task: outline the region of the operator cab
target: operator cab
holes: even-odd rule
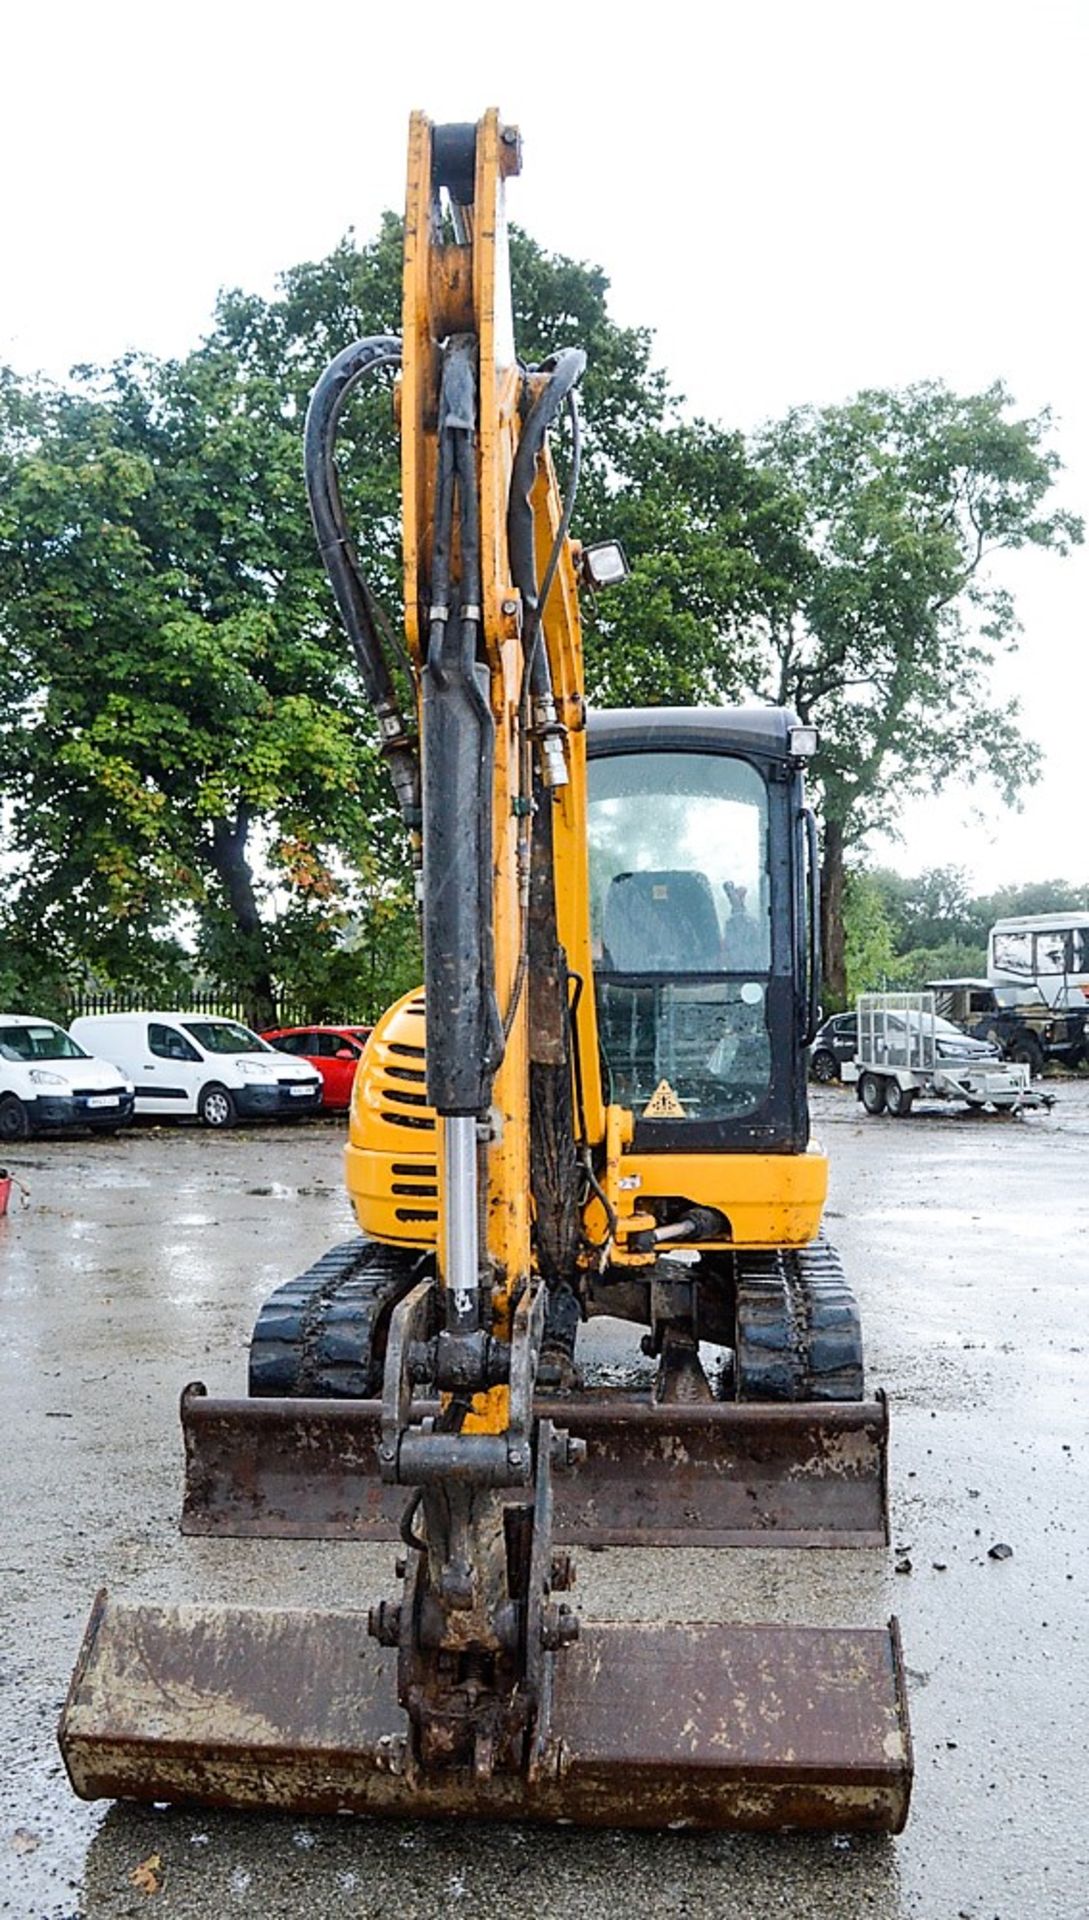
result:
[[[589,729],[589,823],[591,930],[599,1030],[609,1097],[636,1114],[636,1150],[802,1151],[808,1136],[804,1051],[814,983],[806,889],[807,854],[801,764],[792,749],[796,717],[773,709],[651,709],[592,714]]]

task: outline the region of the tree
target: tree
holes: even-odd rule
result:
[[[270,874],[320,922],[337,891],[331,868],[334,847],[351,857],[369,838],[373,759],[357,697],[330,642],[328,609],[298,503],[297,433],[282,417],[282,397],[240,377],[237,365],[213,341],[180,364],[127,359],[102,376],[84,375],[71,391],[37,388],[9,408],[3,536],[2,647],[11,698],[0,721],[15,848],[33,856],[18,887],[18,912],[63,951],[115,978],[128,977],[133,945],[143,948],[185,908],[231,929],[232,977],[248,991],[255,1020],[275,1015],[273,956],[252,866],[255,830]]]
[[[953,866],[931,869],[903,884],[900,951],[918,948],[935,947],[952,942],[974,943],[979,930],[978,918],[969,891],[967,872],[962,868]]]
[[[623,543],[631,569],[629,579],[586,610],[587,683],[591,699],[604,706],[700,705],[742,700],[763,675],[762,622],[775,604],[782,577],[795,582],[807,561],[798,541],[795,506],[775,480],[752,465],[741,436],[703,423],[668,422],[651,428],[629,447],[624,489],[605,496],[594,508],[600,518],[580,523],[586,538],[612,536]]]
[[[897,958],[896,967],[898,983],[908,990],[924,988],[928,981],[940,979],[986,979],[986,946],[973,946],[957,940],[947,940],[936,945],[911,948]]]
[[[982,896],[973,903],[984,936],[994,922],[1000,918],[1057,913],[1068,910],[1083,911],[1089,908],[1089,883],[1075,884],[1058,879],[1008,885],[989,895]]]
[[[844,922],[848,1000],[853,1001],[859,992],[887,987],[920,988],[933,978],[986,977],[988,932],[997,919],[1017,914],[1036,915],[1083,909],[1089,904],[1089,888],[1058,879],[1007,886],[990,895],[969,895],[966,871],[955,867],[936,868],[908,878],[889,869],[851,865],[846,872]]]
[[[898,984],[894,923],[889,911],[886,894],[877,876],[863,868],[852,868],[847,872],[844,890],[844,924],[847,997],[852,1004],[860,992],[885,990]]]
[[[14,848],[28,856],[8,923],[35,927],[69,971],[90,966],[109,981],[161,979],[185,961],[172,929],[188,920],[200,963],[247,994],[255,1020],[272,1017],[279,980],[298,981],[316,1009],[344,991],[344,947],[364,919],[383,934],[354,943],[373,995],[403,979],[401,956],[416,954],[405,850],[365,710],[315,552],[301,481],[301,430],[308,394],[327,360],[355,336],[397,330],[400,314],[401,223],[388,215],[376,240],[359,250],[348,237],[327,259],[290,269],[271,301],[232,291],[221,296],[207,340],[180,362],[131,356],[102,372],[82,368],[61,391],[8,379],[0,391],[0,450],[6,489],[0,529],[0,652],[10,693],[0,732]],[[719,436],[717,466],[696,460],[697,440],[672,429],[669,382],[651,366],[649,333],[610,320],[602,272],[544,252],[515,231],[512,255],[519,348],[530,361],[573,338],[588,348],[579,529],[590,538],[621,517],[639,573],[614,630],[589,643],[595,686],[615,695],[694,700],[741,684],[728,644],[729,608],[756,605],[734,495],[763,487],[736,437]],[[388,385],[354,397],[343,424],[345,497],[371,576],[400,623],[398,462]],[[706,492],[687,527],[677,489]]]
[[[1079,519],[1044,505],[1061,463],[1047,444],[1050,416],[1009,419],[1010,397],[1001,384],[966,398],[930,382],[897,392],[867,391],[845,406],[797,409],[758,436],[757,454],[769,473],[796,499],[807,564],[761,619],[768,666],[756,689],[821,728],[821,747],[814,764],[823,818],[824,967],[830,1001],[842,1003],[846,988],[843,936],[845,859],[875,828],[891,826],[905,799],[937,790],[952,777],[992,779],[1008,803],[1037,775],[1033,749],[1021,733],[1016,706],[997,705],[987,680],[997,651],[1013,648],[1018,630],[1013,602],[988,566],[995,553],[1033,546],[1062,553],[1083,536]]]

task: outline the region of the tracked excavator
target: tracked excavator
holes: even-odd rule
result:
[[[816,831],[802,789],[813,733],[773,708],[587,712],[578,595],[623,573],[616,547],[581,548],[570,532],[579,457],[576,347],[527,368],[515,357],[504,223],[505,183],[520,170],[520,137],[491,110],[477,125],[410,124],[402,334],[348,345],[317,384],[306,425],[306,475],[317,539],[376,717],[398,804],[417,856],[426,979],[378,1022],[357,1075],[345,1159],[360,1235],[278,1290],[253,1329],[248,1394],[219,1400],[195,1383],[182,1394],[188,1533],[397,1540],[396,1590],[365,1610],[145,1608],[98,1595],[61,1722],[60,1746],[78,1794],[219,1805],[655,1826],[898,1830],[906,1819],[913,1768],[896,1622],[876,1629],[585,1621],[569,1596],[579,1545],[877,1547],[887,1542],[885,1401],[865,1398],[858,1310],[820,1225],[828,1168],[809,1136],[805,1060],[818,1015]],[[358,383],[393,369],[401,445],[408,697],[399,697],[397,655],[345,519],[335,459],[338,418]],[[642,1331],[641,1348],[621,1368],[593,1366],[594,1318]],[[566,483],[559,487],[550,444],[566,422]]]

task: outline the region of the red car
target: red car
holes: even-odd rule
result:
[[[306,1027],[285,1027],[262,1031],[261,1037],[278,1050],[309,1061],[318,1071],[323,1081],[322,1108],[343,1110],[349,1107],[356,1068],[371,1030],[369,1026],[346,1025],[338,1026],[315,1025]]]

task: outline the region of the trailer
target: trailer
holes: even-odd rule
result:
[[[862,994],[858,1001],[858,1042],[855,1060],[843,1066],[844,1082],[853,1084],[866,1113],[906,1117],[918,1099],[960,1101],[973,1108],[1018,1112],[1053,1105],[1053,1096],[1033,1089],[1027,1064],[1004,1061],[997,1046],[965,1034],[937,1015],[934,991]]]

